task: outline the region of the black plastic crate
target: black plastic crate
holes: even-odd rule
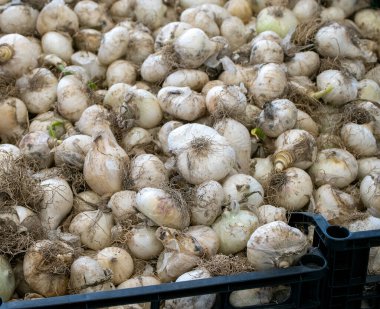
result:
[[[22,301],[0,303],[0,309],[63,308],[102,308],[112,306],[150,302],[152,309],[160,308],[162,300],[208,294],[217,294],[216,301],[214,308],[235,308],[229,302],[229,295],[234,291],[261,287],[285,285],[291,287],[291,292],[286,301],[278,304],[274,303],[243,308],[268,308],[289,309],[293,308],[302,309],[312,308],[317,309],[324,309],[324,284],[327,273],[327,262],[321,251],[317,248],[311,248],[307,254],[303,256],[297,265],[286,269],[276,269],[265,271],[246,273],[229,276],[221,276],[205,279],[143,287],[91,293]],[[306,214],[300,214],[300,224],[315,224],[316,220],[312,220]],[[298,223],[293,219],[292,225]]]
[[[380,308],[380,276],[370,275],[367,274],[369,256],[370,248],[380,246],[380,230],[359,232],[351,232],[346,228],[334,225],[329,225],[322,216],[304,213],[292,213],[290,221],[297,225],[303,220],[306,225],[313,223],[315,227],[313,246],[318,247],[327,260],[328,264],[328,274],[324,290],[325,291],[323,308],[338,309],[338,308],[353,309],[367,308],[376,309]]]

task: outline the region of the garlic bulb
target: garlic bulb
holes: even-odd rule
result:
[[[291,31],[295,29],[298,23],[297,17],[292,11],[283,6],[271,6],[261,9],[258,15],[257,14],[256,29],[257,33],[260,33],[269,30],[276,32],[279,36],[284,37]]]
[[[199,184],[208,180],[219,180],[225,177],[232,169],[236,162],[235,151],[224,138],[215,130],[204,125],[196,124],[186,124],[175,129],[168,135],[168,148],[176,157],[176,166],[181,175],[189,182],[193,184]]]
[[[49,3],[45,5],[38,16],[36,28],[40,35],[42,35],[49,31],[63,31],[72,34],[76,33],[79,29],[79,21],[77,16],[74,11],[69,8],[62,0],[54,0]]]
[[[160,29],[157,34],[155,40],[155,46],[154,44],[155,52],[159,50],[164,46],[170,43],[171,43],[184,32],[187,30],[192,28],[192,25],[182,22],[178,21],[180,22],[172,22],[165,25],[161,28]]]
[[[73,218],[70,224],[69,228],[69,232],[80,237],[81,243],[88,248],[94,250],[99,250],[104,248],[110,246],[112,241],[111,236],[111,229],[113,225],[113,219],[112,214],[108,212],[106,213],[99,210],[95,210],[93,211],[85,211],[80,213]]]
[[[102,64],[100,62],[97,56],[94,54],[88,51],[79,51],[71,55],[71,62],[75,65],[81,66],[81,67],[85,69],[88,76],[90,80],[97,80],[101,81],[105,79],[106,75],[106,67]]]
[[[74,250],[72,247],[61,241],[40,240],[29,247],[24,257],[23,268],[25,279],[31,289],[45,297],[65,295],[67,291],[69,280],[69,268],[74,259]]]
[[[148,91],[141,89],[131,89],[128,93],[123,99],[124,103],[121,111],[126,113],[126,117],[131,118],[129,114],[132,114],[132,118],[135,119],[136,125],[145,129],[149,129],[153,128],[158,125],[161,121],[163,117],[162,111],[160,107],[159,102],[155,95],[154,95]]]
[[[35,46],[28,38],[16,33],[15,33],[5,35],[0,38],[0,72],[1,74],[9,77],[18,78],[32,69],[36,68],[38,65],[38,58],[41,53],[40,49]]]
[[[214,125],[214,129],[221,135],[225,138],[230,145],[235,150],[236,158],[236,165],[235,167],[238,172],[245,173],[249,172],[250,159],[251,151],[251,141],[249,132],[247,128],[239,122],[231,118],[225,118],[217,121]]]
[[[306,131],[313,135],[316,138],[319,134],[319,128],[316,122],[311,118],[309,114],[300,110],[297,110],[297,121],[295,126],[293,128],[298,129]]]
[[[163,111],[181,120],[192,121],[199,118],[205,114],[206,110],[206,106],[204,97],[200,94],[193,91],[188,87],[174,87],[170,86],[161,88],[157,95],[160,105]]]
[[[57,95],[56,93],[58,81],[52,72],[47,69],[43,68],[37,68],[28,73],[25,74],[20,78],[16,81],[16,86],[20,92],[20,97],[25,104],[29,112],[39,114],[49,111],[53,107],[56,100]]]
[[[156,228],[147,226],[135,226],[130,230],[130,234],[127,241],[128,248],[134,257],[145,260],[150,260],[155,258],[159,256],[159,255],[163,249],[163,245],[156,237]]]
[[[125,55],[127,51],[129,40],[129,31],[124,27],[120,26],[116,26],[108,32],[104,34],[98,52],[98,58],[100,62],[105,65],[108,65]]]
[[[208,226],[198,225],[188,227],[185,231],[186,235],[193,237],[197,240],[202,247],[204,251],[204,255],[207,259],[217,254],[220,244],[219,238],[217,234],[212,228]]]
[[[167,76],[163,84],[163,87],[173,86],[176,87],[188,87],[195,91],[201,91],[204,86],[209,82],[209,77],[205,72],[198,70],[185,69],[181,69],[174,72]]]
[[[0,136],[3,142],[19,140],[22,136],[28,125],[28,111],[23,101],[13,97],[10,97],[0,100]]]
[[[380,173],[375,171],[364,177],[360,184],[360,192],[361,200],[366,208],[367,208],[369,213],[376,217],[380,217],[380,203],[379,199],[380,181]]]
[[[223,189],[225,194],[226,200],[229,203],[235,200],[240,204],[240,209],[248,209],[253,211],[263,203],[264,190],[259,182],[251,176],[243,174],[236,174],[226,178],[223,183]]]
[[[104,10],[104,6],[101,5],[93,1],[89,0],[80,1],[75,5],[74,10],[78,17],[80,26],[82,27],[95,28],[100,28],[104,22],[104,16],[106,15]]]
[[[230,85],[222,85],[220,86],[216,86],[210,89],[207,94],[206,99],[206,106],[208,111],[212,114],[216,116],[224,116],[229,115],[231,116],[243,114],[247,105],[247,100],[242,88],[238,86]]]
[[[360,157],[365,157],[372,156],[378,153],[377,143],[372,131],[371,125],[351,123],[346,123],[342,128],[340,133],[342,140],[347,148],[351,151],[350,152]]]
[[[85,158],[91,146],[92,142],[92,137],[85,135],[73,135],[64,140],[61,144],[54,148],[54,159],[56,166],[60,166],[65,164],[69,166],[74,167],[77,169],[82,170],[83,168]]]
[[[231,209],[226,209],[218,219],[214,223],[212,227],[218,235],[220,243],[219,252],[226,255],[233,254],[243,250],[246,246],[249,238],[254,231],[258,228],[259,224],[258,218],[254,214],[254,213],[248,210],[240,210],[239,203],[234,199],[231,203]]]
[[[149,55],[144,61],[141,66],[140,71],[141,76],[145,81],[153,83],[160,83],[169,75],[172,65],[167,62],[162,52],[157,52],[157,53]]]
[[[309,168],[309,174],[312,178],[315,185],[320,186],[324,184],[330,184],[335,187],[340,189],[347,186],[356,179],[358,172],[358,166],[357,162],[355,158],[352,154],[345,150],[336,148],[332,148],[328,149],[324,149],[317,154],[317,158],[313,165]]]
[[[240,18],[244,23],[248,23],[252,17],[253,13],[248,0],[231,0],[226,3],[225,7],[229,13],[233,16],[236,16]]]
[[[96,258],[97,261],[103,269],[110,269],[112,272],[112,280],[111,280],[114,285],[118,285],[128,279],[132,274],[134,270],[134,264],[132,258],[129,253],[125,250],[121,248],[115,247],[107,247],[98,252]]]
[[[224,191],[222,186],[218,182],[211,180],[212,181],[207,181],[201,184],[196,188],[194,200],[190,205],[191,217],[191,221],[192,225],[211,225],[220,214],[222,210],[222,206],[224,199]]]
[[[86,85],[73,75],[67,75],[60,79],[57,88],[57,104],[58,112],[65,118],[71,121],[78,121],[80,117],[83,112],[90,104],[88,95]]]
[[[23,35],[30,35],[34,33],[36,25],[37,18],[39,13],[38,10],[26,5],[22,5],[13,5],[9,6],[3,10],[0,16],[0,28],[3,33],[17,33]]]
[[[283,63],[284,57],[284,53],[282,47],[276,42],[272,40],[260,40],[255,42],[252,46],[250,58],[250,63],[253,64],[276,63]]]
[[[42,202],[41,203],[40,217],[42,225],[48,229],[55,230],[66,216],[69,214],[73,206],[73,194],[69,184],[68,184],[66,180],[58,178],[51,178],[53,179],[48,179],[41,182],[41,186],[44,193]]]
[[[178,192],[171,194],[161,189],[145,187],[139,191],[136,196],[136,208],[155,223],[158,225],[181,229],[182,229],[190,225],[190,216],[187,208]]]
[[[261,305],[269,304],[271,302],[273,295],[272,287],[264,287],[260,288],[249,289],[234,291],[230,294],[229,301],[234,307],[241,307]]]
[[[355,99],[357,95],[357,82],[355,79],[345,75],[341,71],[333,70],[327,70],[320,73],[317,77],[317,85],[318,89],[322,91],[326,91],[326,93],[322,96],[322,100],[326,103],[336,106],[340,106],[346,103]]]
[[[264,134],[270,137],[278,137],[282,133],[294,127],[296,123],[297,119],[297,109],[293,102],[286,99],[279,99],[264,104],[263,110],[260,114],[259,119],[259,127],[263,130]]]
[[[294,55],[290,60],[286,62],[287,70],[287,74],[290,76],[305,76],[312,77],[318,70],[320,66],[320,59],[318,53],[311,51],[307,51],[305,52],[299,52]]]
[[[233,16],[228,16],[230,17],[225,18],[222,23],[220,27],[220,34],[225,38],[226,38],[230,46],[231,51],[234,51],[244,44],[246,43],[246,30],[243,22],[237,17]]]
[[[220,35],[219,27],[215,20],[215,17],[212,13],[205,10],[198,6],[198,7],[189,8],[185,10],[181,13],[180,20],[182,22],[192,25],[192,28],[198,28],[202,30],[210,37],[214,37]]]
[[[78,50],[88,51],[93,53],[97,53],[101,43],[102,34],[101,32],[94,29],[80,29],[73,37],[75,45]]]
[[[306,236],[301,231],[296,228],[291,227],[282,221],[275,221],[257,228],[252,234],[247,243],[247,256],[250,263],[254,266],[256,270],[265,270],[275,268],[287,268],[293,265],[306,253],[308,246],[308,242]]]
[[[93,135],[95,131],[94,130],[96,126],[100,123],[102,123],[107,119],[108,115],[108,111],[107,109],[100,105],[91,105],[84,110],[76,124],[77,129],[83,134],[85,134],[91,136]]]
[[[136,192],[127,190],[125,191],[120,191],[113,194],[108,202],[107,207],[111,209],[115,221],[120,222],[125,220],[137,213],[136,206]]]
[[[130,168],[130,178],[133,183],[133,187],[137,190],[143,189],[145,187],[149,187],[158,188],[164,185],[169,181],[167,172],[163,163],[157,156],[150,154],[143,154],[136,157],[131,161]]]
[[[380,35],[380,25],[379,20],[380,16],[379,11],[372,9],[364,9],[357,12],[356,13],[354,17],[355,24],[358,26],[364,36],[369,39],[378,40],[378,39]]]
[[[140,148],[143,148],[153,142],[153,137],[151,133],[147,130],[142,128],[137,127],[133,127],[132,129],[125,134],[123,136],[121,144],[124,150],[128,153]]]
[[[88,152],[85,158],[83,170],[84,178],[91,189],[100,195],[109,194],[120,191],[122,188],[122,183],[125,176],[126,178],[126,166],[129,162],[129,157],[122,148],[118,145],[113,136],[111,136],[105,132],[101,132],[94,138],[91,149]]]
[[[357,160],[358,166],[358,179],[361,180],[366,176],[372,172],[380,172],[380,159],[379,159],[375,157],[367,157],[369,158],[365,158],[359,159]]]
[[[164,15],[166,12],[167,8],[161,0],[136,0],[135,3],[134,11],[137,21],[145,25],[149,28],[153,30],[157,28],[162,24]]]
[[[162,151],[167,155],[169,155],[168,142],[168,136],[170,133],[172,131],[182,125],[183,125],[183,123],[178,121],[176,121],[172,120],[174,121],[169,121],[165,123],[164,124],[160,129],[158,133],[158,140],[159,140]]]
[[[106,79],[108,87],[110,87],[115,84],[120,83],[124,83],[132,85],[135,84],[137,74],[135,66],[130,62],[125,60],[116,60],[109,65],[107,69],[106,75]]]
[[[250,83],[248,90],[250,95],[252,95],[255,101],[255,103],[258,107],[262,108],[265,102],[274,100],[282,95],[285,90],[287,84],[287,80],[285,71],[284,67],[278,64],[273,63],[269,63],[257,67],[257,76]]]
[[[67,62],[70,61],[71,56],[74,51],[72,47],[72,38],[68,34],[54,31],[49,31],[42,36],[41,41],[42,49],[45,54],[55,54],[63,60]]]
[[[28,133],[24,135],[19,144],[19,147],[22,153],[27,157],[35,161],[40,169],[49,167],[52,165],[54,156],[51,150],[55,145],[56,143],[54,139],[50,137],[47,133],[40,131],[35,131],[37,132]]]
[[[199,263],[199,258],[204,254],[204,250],[198,241],[193,237],[174,229],[169,228],[159,227],[156,232],[156,236],[163,244],[165,248],[161,253],[157,261],[157,272],[158,276],[162,282],[169,282],[176,279],[185,272],[189,271]]]
[[[205,33],[200,29],[196,28],[192,28],[182,33],[174,42],[173,47],[175,56],[178,58],[178,62],[179,66],[185,68],[190,69],[194,69],[199,67],[216,51],[217,43],[211,41]]]
[[[266,157],[268,158],[255,158],[251,160],[250,165],[250,172],[249,174],[253,177],[264,187],[266,187],[270,176],[272,172],[273,168],[273,164],[271,156]]]
[[[15,273],[13,271],[11,266],[8,261],[6,257],[0,254],[0,298],[2,302],[7,302],[11,299],[16,287]]]
[[[102,199],[99,195],[92,191],[85,191],[78,193],[74,198],[73,204],[74,212],[77,213],[85,211],[93,210],[97,210],[99,205],[102,203]]]
[[[315,36],[315,44],[316,44],[318,53],[323,56],[333,58],[337,57],[346,58],[353,58],[351,59],[359,58],[364,60],[367,62],[376,62],[376,55],[371,51],[366,49],[363,43],[358,38],[351,34],[349,29],[345,26],[334,22],[319,29]]]
[[[270,205],[262,205],[256,209],[255,213],[257,216],[259,220],[260,224],[264,225],[265,224],[276,221],[282,221],[286,223],[287,223],[286,210],[285,208],[281,207],[277,207]]]
[[[306,22],[315,18],[319,17],[320,6],[318,2],[314,0],[299,0],[295,5],[292,11],[300,22]]]
[[[92,292],[97,291],[114,289],[112,282],[111,284],[112,272],[110,269],[104,269],[98,261],[94,259],[87,256],[81,256],[74,261],[71,266],[70,271],[70,287],[76,291],[80,293]]]
[[[313,184],[311,179],[309,175],[303,170],[295,167],[291,167],[281,172],[272,175],[269,182],[269,188],[267,194],[273,201],[274,205],[285,208],[289,211],[293,211],[302,209],[309,201],[312,195],[313,189]]]
[[[380,86],[374,81],[370,79],[363,79],[359,81],[358,88],[358,98],[362,99],[363,100],[376,101],[374,102],[380,103]]]
[[[320,14],[320,17],[322,22],[339,21],[343,21],[345,17],[345,13],[341,8],[333,6],[327,8],[323,8]]]
[[[320,214],[331,224],[342,224],[354,214],[356,210],[354,198],[349,194],[335,188],[328,184],[326,184],[318,188],[314,195],[315,205],[314,212]]]
[[[184,308],[193,309],[199,308],[210,309],[213,307],[216,298],[216,294],[209,294],[207,295],[193,296],[174,299],[166,300],[165,303],[165,308],[178,309]],[[194,270],[187,272],[178,277],[175,282],[182,282],[201,279],[211,278],[211,274],[205,269],[198,268]]]
[[[317,155],[316,139],[308,132],[303,130],[295,129],[283,132],[276,140],[275,143],[276,150],[273,156],[273,161],[276,171],[281,171],[291,166],[297,167],[303,169],[307,169],[315,162]]]

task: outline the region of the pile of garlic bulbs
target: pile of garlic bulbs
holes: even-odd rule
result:
[[[211,277],[214,273],[199,264],[218,255],[233,255],[257,271],[294,266],[309,249],[308,235],[287,224],[287,215],[294,211],[307,211],[322,214],[329,223],[345,226],[353,232],[380,228],[380,14],[365,1],[332,1],[325,7],[315,0],[281,0],[269,1],[247,0],[88,0],[14,1],[0,0],[0,297],[4,302],[23,299],[31,293],[37,298],[152,285]],[[229,301],[236,306],[275,302],[276,286],[233,292]],[[164,308],[212,308],[216,295],[167,300]],[[379,274],[380,253],[373,247],[368,272]],[[132,308],[148,308],[145,303]]]

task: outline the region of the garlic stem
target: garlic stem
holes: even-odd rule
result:
[[[311,94],[310,93],[310,97],[311,97],[318,100],[319,99],[323,97],[325,95],[331,92],[334,88],[333,86],[329,84],[326,88],[320,91],[315,92]]]
[[[13,58],[14,54],[14,49],[8,44],[3,44],[1,45],[0,46],[0,63],[3,64],[7,62]]]

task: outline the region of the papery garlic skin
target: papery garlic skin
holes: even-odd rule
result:
[[[372,133],[372,129],[371,126],[363,124],[364,125],[353,123],[346,123],[342,128],[340,133],[342,140],[347,148],[354,154],[360,157],[366,157],[375,155],[378,151],[377,143],[376,139]]]
[[[3,142],[12,142],[21,138],[23,134],[26,130],[28,126],[28,111],[26,106],[24,102],[17,98],[13,97],[8,97],[8,98],[0,100],[0,136]]]
[[[300,22],[306,22],[314,18],[318,17],[320,9],[320,6],[318,2],[314,0],[301,0],[297,2],[292,11]]]
[[[191,220],[192,225],[206,225],[208,226],[212,224],[222,211],[222,206],[224,199],[224,191],[222,186],[218,182],[211,180],[212,181],[207,181],[197,186],[195,194],[195,198],[192,204],[190,204]]]
[[[204,86],[209,82],[209,76],[204,72],[199,70],[181,69],[183,70],[178,70],[174,72],[167,76],[163,84],[163,87],[173,86],[176,87],[188,87],[195,91],[201,91]]]
[[[164,166],[164,164],[157,156],[150,154],[143,154],[136,157],[131,161],[130,168],[130,177],[133,183],[133,187],[137,190],[139,190],[145,187],[156,187],[158,188],[164,186],[169,181],[168,174]]]
[[[272,287],[264,287],[260,288],[249,289],[234,291],[230,294],[229,301],[234,307],[239,307],[252,306],[268,304],[272,301]]]
[[[215,302],[216,294],[211,294],[207,295],[193,296],[167,300],[165,302],[165,308],[177,309],[184,308],[192,309],[198,308],[211,309]],[[193,280],[204,279],[213,277],[208,271],[204,269],[196,269],[185,273],[178,277],[175,282],[183,282]]]
[[[367,157],[369,158],[365,158],[359,159],[357,160],[358,166],[358,179],[361,180],[366,176],[372,172],[380,172],[380,159],[379,159],[375,157]]]
[[[265,64],[257,68],[258,72],[256,78],[252,81],[250,83],[248,90],[255,100],[255,103],[258,107],[263,108],[264,102],[271,101],[281,96],[285,90],[287,82],[287,76],[286,78],[285,68],[279,64],[269,63],[270,64]]]
[[[355,99],[357,95],[357,82],[355,79],[345,75],[341,72],[336,70],[327,70],[320,73],[317,77],[317,86],[319,90],[324,90],[328,88],[328,87],[332,87],[332,90],[328,93],[322,96],[322,100],[326,103],[336,106],[340,106],[346,103]]]
[[[259,40],[252,45],[251,53],[250,58],[250,64],[276,63],[283,63],[284,57],[284,53],[282,48],[279,44],[272,40]]]
[[[2,255],[0,255],[0,283],[1,281],[0,288],[0,297],[2,301],[7,302],[11,299],[14,292],[16,288],[16,283],[15,274],[13,270],[6,257]]]
[[[232,169],[236,162],[235,151],[224,138],[215,130],[206,126],[198,124],[187,124],[177,128],[169,133],[168,140],[169,151],[175,154],[176,158],[176,166],[183,177],[189,182],[193,184],[199,184],[208,180],[219,180],[225,177]]]
[[[296,123],[297,119],[297,109],[293,102],[286,99],[279,99],[273,101],[269,103],[264,104],[263,110],[260,114],[259,119],[259,124],[260,128],[264,131],[264,134],[270,137],[278,137],[282,133],[294,127]]]
[[[281,207],[277,207],[270,205],[262,205],[256,209],[255,213],[257,216],[261,225],[276,221],[282,221],[286,223],[287,223],[286,210],[285,208]]]
[[[247,105],[247,100],[242,88],[234,85],[227,86],[222,85],[213,87],[207,92],[206,100],[206,104],[207,110],[212,114],[217,115],[238,115],[244,112]]]
[[[62,78],[59,82],[57,88],[57,104],[58,112],[65,118],[69,120],[74,122],[79,120],[81,115],[86,108],[90,105],[89,98],[87,94],[87,90],[86,85],[73,75],[67,75]]]
[[[169,154],[168,141],[168,136],[170,133],[172,131],[182,125],[183,125],[183,123],[178,121],[172,120],[174,121],[169,121],[164,124],[163,125],[159,131],[158,134],[158,139],[160,143],[161,148],[164,153],[168,155]]]
[[[380,15],[378,10],[370,9],[364,9],[357,12],[356,13],[354,17],[355,24],[358,26],[364,36],[369,39],[378,40],[380,36],[380,25],[379,21]]]
[[[155,227],[142,226],[135,226],[130,232],[130,236],[127,241],[128,247],[134,257],[145,260],[150,260],[157,257],[161,252],[163,250],[163,246],[161,242],[157,239],[155,235],[156,229]]]
[[[54,161],[57,166],[67,165],[75,168],[82,171],[83,167],[85,158],[91,146],[92,142],[92,137],[85,135],[73,135],[64,140],[63,142],[54,149]]]
[[[379,85],[374,81],[370,79],[363,79],[359,81],[358,88],[358,98],[359,98],[363,100],[374,101],[378,103],[380,103],[380,85]]]
[[[200,94],[193,91],[188,87],[176,87],[170,86],[168,87],[164,87],[158,92],[157,96],[160,105],[163,111],[181,120],[192,121],[199,118],[205,114],[206,110],[206,105],[204,97]]]
[[[314,195],[315,201],[315,205],[314,212],[320,214],[331,224],[342,224],[356,211],[355,202],[353,198],[350,194],[344,192],[333,187],[329,183],[318,188]]]
[[[330,184],[335,187],[340,189],[347,186],[356,179],[358,172],[358,166],[357,162],[355,158],[352,154],[345,150],[336,148],[331,148],[329,149],[325,149],[319,152],[316,160],[309,170],[309,173],[313,181],[316,186],[320,186],[324,184]]]
[[[247,256],[250,263],[258,270],[265,270],[275,268],[287,268],[293,265],[306,253],[308,246],[308,242],[306,236],[299,230],[288,225],[281,221],[274,221],[257,228],[248,241],[247,246]]]
[[[309,201],[313,191],[313,184],[311,179],[309,175],[303,170],[295,167],[291,167],[278,174],[274,174],[270,180],[269,185],[274,195],[270,198],[272,198],[276,206],[283,207],[289,211],[301,210]]]
[[[155,223],[158,225],[163,226],[180,229],[187,227],[190,223],[190,216],[188,211],[183,204],[175,199],[168,193],[161,189],[145,187],[139,191],[136,196],[136,208]]]
[[[108,247],[103,249],[97,253],[96,259],[101,266],[105,269],[110,269],[112,272],[112,284],[117,285],[127,280],[132,274],[134,270],[134,265],[133,260],[130,254],[125,250],[121,248],[115,247]]]
[[[239,204],[235,201],[231,202],[233,206],[231,210],[226,209],[223,213],[214,223],[212,227],[217,234],[220,242],[219,252],[226,255],[234,254],[244,249],[251,234],[258,228],[259,224],[258,219],[254,213],[248,210],[239,210]]]
[[[214,129],[220,134],[225,137],[228,143],[234,148],[236,156],[236,170],[242,173],[248,174],[249,170],[250,159],[251,149],[251,142],[250,135],[248,129],[244,125],[237,121],[231,118],[225,118],[218,121],[214,124]]]
[[[376,217],[380,217],[380,174],[379,172],[372,172],[363,179],[360,184],[360,188],[361,200],[366,208],[367,208],[369,213]]]
[[[312,51],[307,51],[305,52],[299,52],[294,55],[286,64],[287,68],[287,74],[290,76],[305,76],[312,77],[316,73],[320,66],[320,60],[319,56],[316,52]]]
[[[235,200],[239,203],[241,209],[247,209],[253,211],[263,203],[264,190],[260,183],[255,179],[251,176],[243,174],[236,174],[226,178],[223,183],[223,188],[225,195],[227,204]]]
[[[41,182],[42,189],[44,193],[43,199],[41,203],[40,217],[42,225],[47,228],[51,230],[55,230],[59,225],[64,218],[69,214],[73,206],[73,193],[69,185],[66,180],[58,178],[52,178]]]
[[[20,97],[23,101],[28,109],[29,112],[39,114],[49,111],[53,107],[57,97],[57,89],[58,81],[52,72],[47,69],[43,68],[37,68],[28,73],[24,75],[16,81],[16,86],[20,91]]]
[[[99,250],[107,247],[111,245],[112,241],[111,234],[111,229],[113,225],[113,220],[112,213],[108,212],[103,212],[99,210],[92,211],[88,211],[82,212],[75,216],[71,222],[69,228],[70,233],[74,234],[79,236],[82,244],[88,248],[94,250]]]
[[[92,145],[85,158],[83,172],[86,182],[91,188],[94,191],[100,195],[110,194],[121,191],[126,171],[126,167],[129,162],[129,157],[121,147],[117,143],[113,136],[110,136],[104,132],[95,137]]]

